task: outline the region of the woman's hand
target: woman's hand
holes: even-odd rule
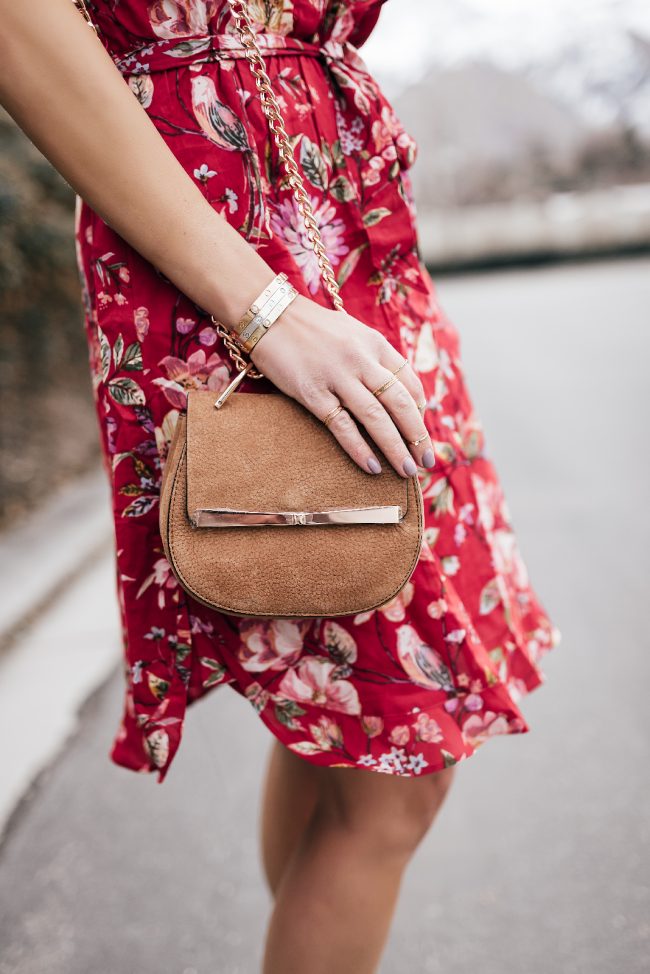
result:
[[[407,362],[397,373],[397,380],[378,397],[372,393],[389,381],[405,359],[380,333],[346,313],[327,309],[299,294],[250,354],[254,365],[281,390],[298,401],[322,421],[340,404],[344,406],[329,422],[328,428],[351,458],[366,472],[379,473],[381,469],[379,462],[359,431],[356,420],[364,426],[369,435],[398,473],[406,477],[416,474],[417,466],[434,467],[434,455],[431,440],[417,406],[426,400],[421,382]]]

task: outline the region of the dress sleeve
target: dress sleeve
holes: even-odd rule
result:
[[[368,38],[372,32],[378,21],[382,5],[387,0],[378,0],[380,1],[372,5],[366,12],[361,15],[348,39],[355,47],[359,48]]]

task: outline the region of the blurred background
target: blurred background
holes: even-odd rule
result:
[[[641,0],[392,0],[362,53],[420,147],[413,173],[422,253],[434,275],[442,303],[460,331],[468,382],[508,497],[520,544],[536,588],[564,637],[546,664],[548,684],[523,704],[534,733],[491,744],[459,771],[456,791],[410,870],[381,974],[412,972],[549,974],[645,974],[650,968],[649,748],[647,719],[650,552],[647,365],[650,348],[650,6]],[[3,574],[0,650],[0,974],[144,974],[155,969],[186,974],[253,972],[258,969],[267,899],[255,853],[257,799],[269,736],[235,694],[222,692],[190,713],[181,757],[163,787],[111,765],[107,754],[122,706],[119,631],[113,585],[112,528],[90,385],[73,240],[73,192],[0,109],[0,562]]]

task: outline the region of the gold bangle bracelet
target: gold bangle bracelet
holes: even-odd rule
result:
[[[251,333],[251,324],[242,335],[232,334],[234,339],[241,349],[249,354],[256,345],[298,295],[297,290],[291,285],[285,286],[286,290],[275,300],[270,308],[265,308],[264,315]]]

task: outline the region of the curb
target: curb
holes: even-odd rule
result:
[[[0,558],[3,598],[0,604],[0,653],[9,648],[20,633],[88,567],[110,548],[113,532],[110,510],[109,488],[104,470],[99,469],[66,486],[47,503],[13,529],[0,535]]]

